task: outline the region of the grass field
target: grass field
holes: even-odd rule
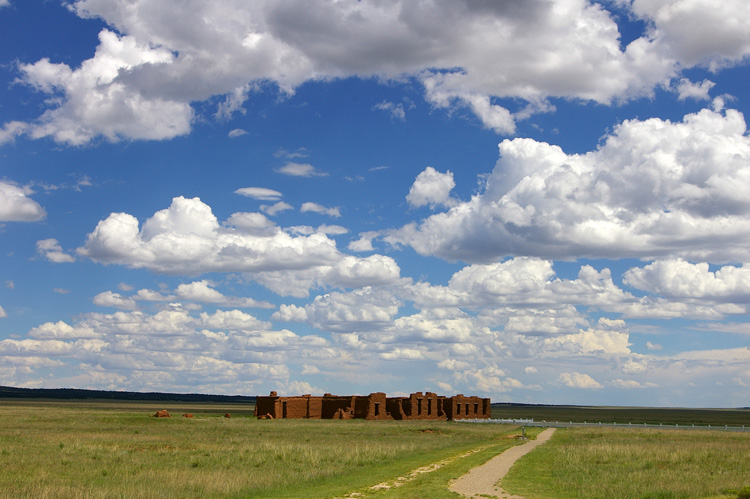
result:
[[[750,427],[750,409],[714,409],[668,408],[614,407],[558,406],[503,404],[493,404],[492,409],[492,418],[530,418],[536,421],[587,422],[650,424],[681,424],[746,426]]]
[[[508,436],[519,432],[517,427],[436,422],[390,422],[295,420],[259,421],[252,417],[252,405],[177,403],[160,404],[120,401],[84,402],[0,400],[0,498],[176,497],[343,497],[355,491],[365,497],[412,498],[458,498],[447,489],[448,482],[518,442]],[[738,497],[721,493],[750,485],[750,434],[632,430],[560,429],[551,441],[523,458],[502,485],[531,499],[592,497],[653,499]],[[382,482],[390,484],[414,470],[434,463],[443,464],[434,472],[416,475],[399,486],[376,491],[369,488]],[[167,408],[173,417],[165,420],[150,417],[157,409]],[[678,415],[663,413],[665,419],[648,422],[673,422]],[[534,436],[541,430],[527,427],[526,435]],[[193,413],[193,419],[179,417],[184,412]],[[710,424],[725,424],[712,418]],[[724,410],[713,417],[724,417]]]
[[[517,462],[503,481],[503,487],[508,491],[531,498],[568,499],[578,498],[627,499],[674,499],[738,497],[737,491],[750,485],[750,435],[741,433],[641,430],[585,429],[559,429],[552,440]]]
[[[163,405],[112,402],[50,403],[0,402],[0,497],[56,498],[84,497],[334,497],[356,491],[367,492],[372,485],[397,478],[418,467],[453,458],[471,449],[484,448],[481,452],[450,462],[438,471],[420,477],[396,489],[375,494],[391,497],[457,497],[447,490],[447,482],[516,443],[505,436],[516,428],[493,425],[463,425],[445,422],[388,422],[297,420],[259,421],[252,417],[252,408],[206,404],[189,406],[165,405],[174,417],[164,420],[149,416]],[[190,411],[195,418],[181,418],[180,413]]]

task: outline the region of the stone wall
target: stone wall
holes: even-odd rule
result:
[[[388,398],[384,392],[378,392],[365,396],[338,396],[327,393],[321,397],[308,395],[285,397],[279,397],[276,392],[271,392],[269,396],[260,396],[256,398],[255,416],[265,419],[292,418],[325,419],[351,419],[382,420],[390,419],[403,420],[425,420],[486,419],[490,418],[490,398],[470,397],[459,395],[452,397],[439,396],[431,392],[416,392],[407,397],[396,397]]]

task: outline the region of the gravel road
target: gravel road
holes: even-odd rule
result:
[[[513,447],[496,456],[484,464],[473,469],[450,485],[450,490],[458,493],[467,498],[485,499],[489,498],[512,499],[525,499],[520,496],[509,494],[500,487],[498,483],[508,472],[515,461],[532,450],[537,446],[543,444],[551,437],[555,430],[554,428],[548,428],[539,434],[535,440],[531,440],[521,445]]]

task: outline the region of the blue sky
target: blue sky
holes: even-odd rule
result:
[[[750,406],[750,141],[745,120],[750,98],[750,7],[745,1],[621,0],[597,3],[573,0],[485,2],[215,1],[78,0],[69,2],[0,0],[0,385],[239,394],[413,392],[465,393],[524,403],[725,407]]]

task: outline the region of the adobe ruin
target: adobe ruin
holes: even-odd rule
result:
[[[490,399],[473,396],[456,395],[452,397],[439,396],[431,392],[424,393],[420,392],[413,393],[407,397],[388,397],[382,392],[372,393],[366,396],[338,396],[327,393],[322,396],[303,395],[283,397],[272,391],[269,396],[257,396],[254,415],[260,419],[299,418],[314,419],[354,419],[377,420],[446,420],[469,419],[489,419],[491,415]]]

